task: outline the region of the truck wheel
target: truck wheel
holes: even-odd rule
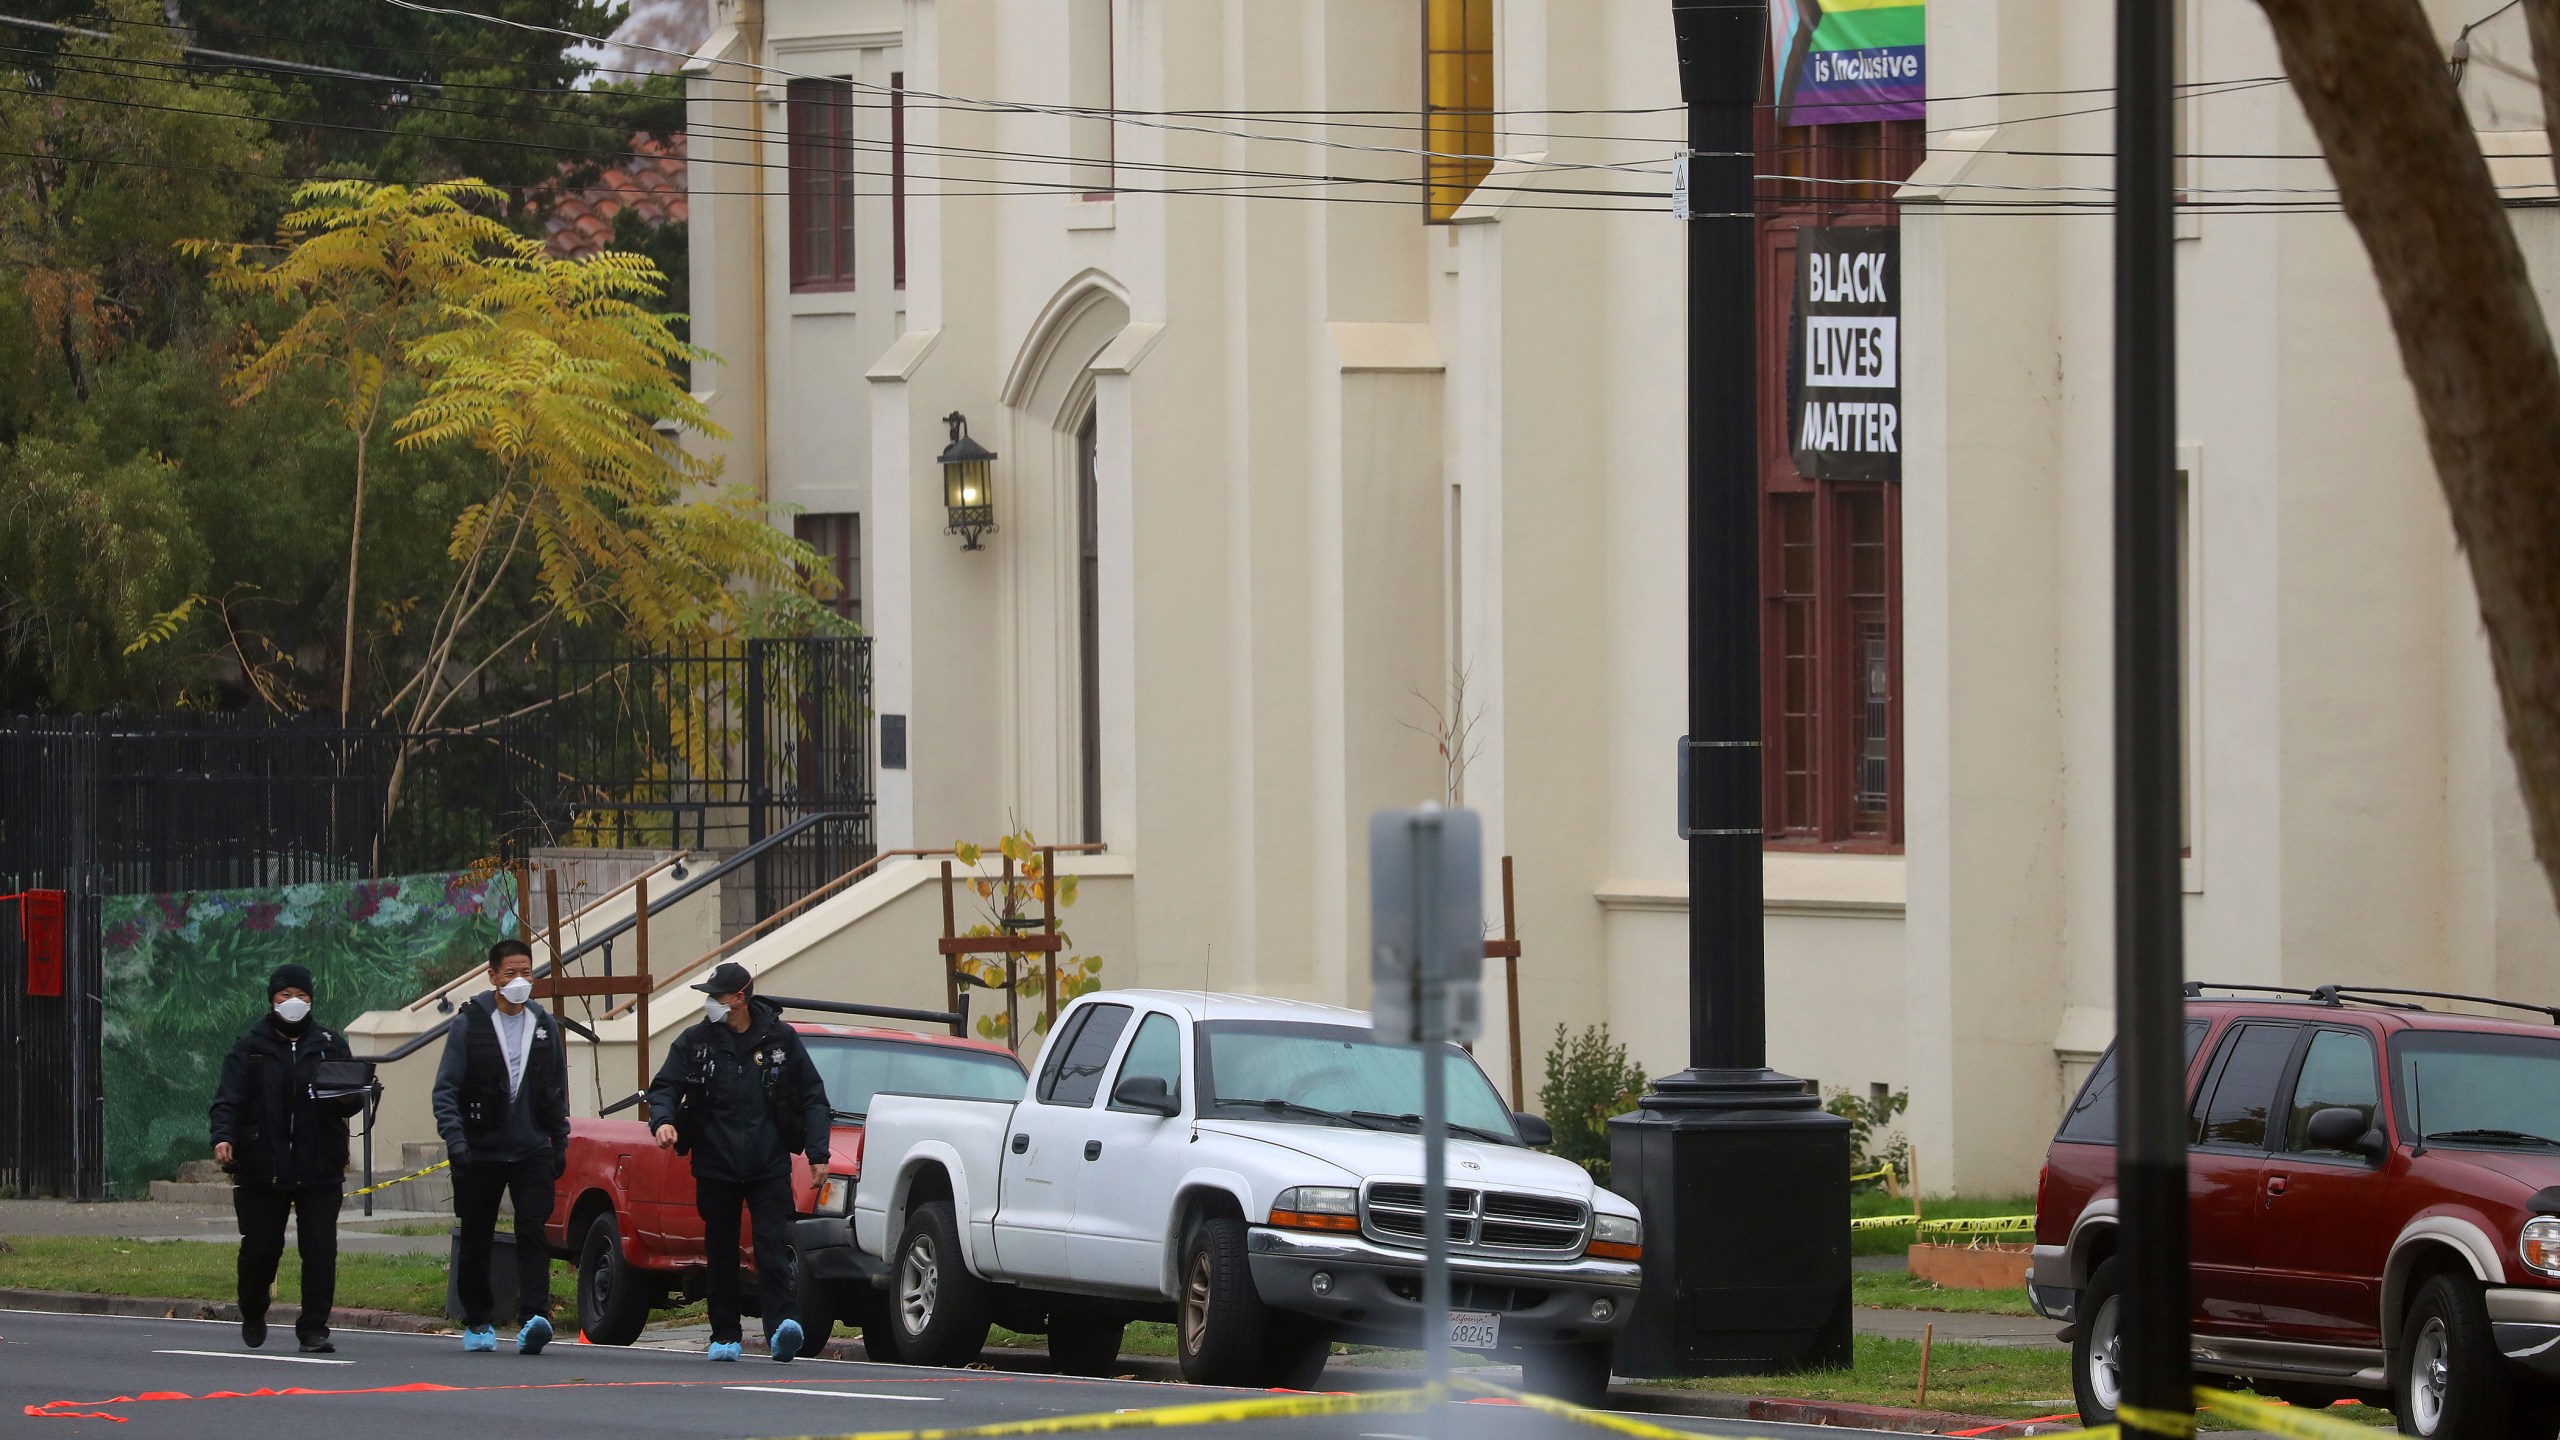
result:
[[[1102,1376],[1112,1373],[1121,1352],[1126,1323],[1059,1311],[1052,1313],[1046,1347],[1061,1374],[1076,1376]]]
[[[909,1363],[900,1348],[895,1325],[889,1321],[885,1308],[879,1317],[865,1322],[860,1329],[866,1358],[877,1363],[900,1364]]]
[[[795,1251],[793,1258],[796,1317],[802,1329],[803,1339],[800,1353],[813,1356],[819,1355],[831,1336],[842,1310],[837,1284],[831,1281],[809,1277],[800,1266],[800,1258]]]
[[[1194,1384],[1253,1387],[1261,1382],[1261,1357],[1272,1317],[1254,1287],[1247,1257],[1245,1224],[1238,1218],[1215,1216],[1194,1226],[1183,1253],[1178,1331],[1179,1362],[1185,1379]]]
[[[914,1208],[896,1252],[890,1319],[899,1357],[907,1363],[955,1367],[973,1362],[983,1349],[991,1321],[991,1300],[986,1283],[968,1272],[953,1209],[949,1201],[935,1200]]]
[[[657,1288],[652,1278],[629,1264],[623,1254],[617,1221],[612,1214],[599,1215],[588,1228],[580,1260],[577,1291],[578,1315],[581,1333],[590,1344],[630,1345],[639,1337],[645,1327]]]
[[[2121,1263],[2112,1257],[2100,1265],[2078,1299],[2074,1313],[2079,1322],[2072,1348],[2072,1375],[2078,1416],[2085,1427],[2113,1426],[2123,1393]]]
[[[2391,1372],[2399,1431],[2406,1435],[2453,1440],[2482,1440],[2506,1434],[2513,1406],[2514,1386],[2494,1341],[2480,1288],[2469,1277],[2441,1273],[2420,1289],[2401,1326]]]
[[[1607,1398],[1614,1354],[1614,1342],[1601,1341],[1528,1348],[1522,1356],[1525,1387],[1532,1392],[1587,1408],[1600,1406]]]
[[[1305,1391],[1315,1389],[1331,1356],[1331,1333],[1322,1325],[1307,1321],[1294,1322],[1276,1314],[1269,1318],[1262,1381],[1268,1388]]]

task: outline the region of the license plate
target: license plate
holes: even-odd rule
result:
[[[1498,1349],[1500,1317],[1496,1312],[1454,1311],[1450,1311],[1450,1346],[1459,1349],[1490,1351]]]

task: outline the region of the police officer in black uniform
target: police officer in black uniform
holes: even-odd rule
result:
[[[689,1155],[696,1183],[697,1208],[705,1227],[712,1360],[737,1360],[741,1354],[737,1240],[742,1206],[750,1220],[764,1325],[771,1356],[788,1363],[805,1338],[797,1321],[788,1231],[793,1218],[790,1155],[804,1153],[821,1182],[828,1164],[831,1115],[821,1079],[796,1032],[781,1020],[779,1007],[753,997],[750,972],[733,962],[720,964],[696,989],[706,994],[705,1019],[684,1032],[669,1051],[647,1094],[650,1121],[659,1147]]]
[[[310,1014],[316,985],[308,968],[289,962],[273,971],[266,986],[271,1008],[237,1041],[226,1057],[209,1117],[216,1162],[232,1174],[240,1240],[237,1275],[242,1337],[250,1347],[263,1346],[267,1331],[265,1316],[282,1254],[287,1218],[296,1217],[301,1266],[300,1309],[295,1326],[302,1353],[334,1354],[329,1322],[334,1300],[337,1222],[348,1155],[347,1117],[363,1107],[362,1094],[315,1099],[318,1066],[325,1060],[349,1060],[351,1051],[341,1035],[318,1026]]]
[[[496,1350],[490,1267],[495,1225],[501,1198],[513,1199],[519,1354],[538,1355],[551,1338],[550,1258],[543,1231],[554,1205],[554,1183],[565,1168],[569,1131],[564,1039],[555,1018],[530,998],[533,954],[521,939],[502,939],[492,946],[488,962],[489,989],[460,1006],[451,1022],[432,1094],[433,1111],[451,1163],[458,1228],[455,1287],[464,1311],[463,1349],[482,1353]]]

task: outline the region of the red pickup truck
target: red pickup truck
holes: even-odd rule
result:
[[[578,1265],[577,1322],[591,1343],[626,1345],[638,1338],[654,1309],[700,1299],[706,1286],[705,1241],[689,1160],[660,1149],[640,1118],[572,1118],[568,1163],[558,1182],[546,1238],[554,1255]],[[865,1327],[867,1341],[885,1342],[886,1329],[865,1324],[877,1296],[868,1282],[872,1269],[851,1247],[845,1220],[862,1155],[864,1113],[879,1092],[1010,1100],[1024,1090],[1024,1069],[1008,1049],[989,1043],[899,1030],[795,1021],[835,1111],[829,1182],[818,1194],[804,1158],[793,1158],[800,1319],[808,1352],[820,1348],[838,1321]],[[734,1242],[741,1252],[742,1307],[752,1315],[758,1305],[751,1239],[744,1220]],[[786,1007],[881,1014],[877,1008],[775,999]]]
[[[2298,990],[2189,983],[2187,1014],[2192,1360],[2200,1380],[2226,1386],[2236,1379],[2289,1404],[2325,1407],[2349,1396],[2391,1408],[2403,1433],[2433,1440],[2548,1440],[2560,1426],[2560,1019],[2560,1008],[2433,992],[2344,986]],[[2079,1415],[2089,1425],[2112,1423],[2121,1391],[2121,1260],[2116,1256],[2115,1077],[2112,1049],[2094,1070],[2053,1141],[2039,1187],[2030,1296],[2040,1313],[2069,1324]],[[2418,1007],[2439,1000],[2524,1011],[2531,1023]]]

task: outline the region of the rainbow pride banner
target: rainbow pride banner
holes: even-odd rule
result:
[[[1925,0],[1772,0],[1770,26],[1779,124],[1796,126],[1923,118],[1925,111]]]

